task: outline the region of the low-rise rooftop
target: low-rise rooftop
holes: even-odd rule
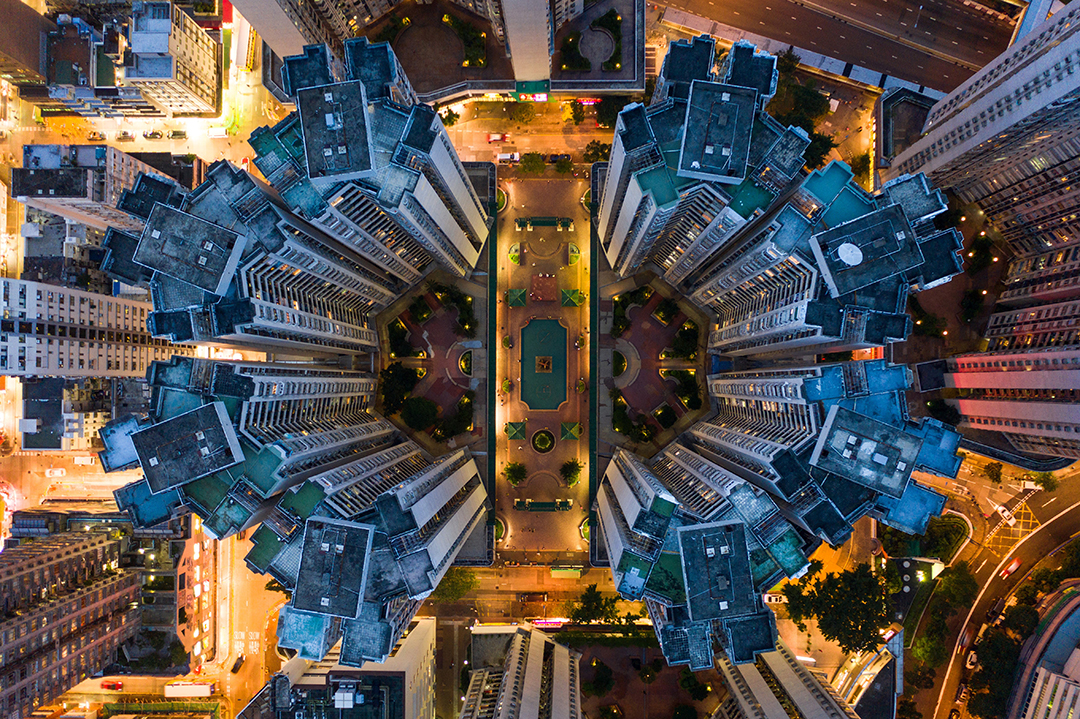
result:
[[[756,91],[763,105],[775,94],[778,80],[777,59],[775,55],[759,51],[754,44],[741,40],[732,45],[726,60],[726,75],[723,81],[727,84],[749,88]]]
[[[678,534],[688,611],[693,622],[733,618],[756,613],[759,606],[751,574],[744,525],[740,522],[723,522],[680,527]]]
[[[31,199],[40,198],[78,198],[93,199],[91,170],[85,168],[67,167],[45,170],[28,167],[12,168],[11,181],[11,196],[17,198],[26,197]]]

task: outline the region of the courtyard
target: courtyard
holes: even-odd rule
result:
[[[497,245],[498,258],[496,362],[490,373],[499,391],[492,430],[497,433],[495,508],[501,528],[498,552],[502,563],[584,565],[589,545],[580,528],[588,515],[589,341],[589,222],[580,200],[587,183],[578,178],[524,179],[513,177],[499,182],[509,201],[500,215]],[[511,482],[505,470],[508,464],[524,465],[521,478]],[[559,470],[576,461],[578,472],[568,474]]]

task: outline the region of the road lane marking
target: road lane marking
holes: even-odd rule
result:
[[[1058,497],[1052,497],[1052,498],[1043,503],[1041,506],[1044,507],[1058,499]]]
[[[980,571],[987,562],[989,558],[985,558],[980,564],[976,570],[976,574]]]
[[[960,642],[963,635],[963,629],[970,621],[979,602],[994,579],[993,574],[982,587],[961,626],[961,632],[958,636],[951,655],[955,657],[958,652]],[[1013,554],[1023,544],[1041,529],[1049,526],[1059,518],[1080,506],[1080,501],[1079,501],[1064,509],[1049,519],[1033,531],[1024,536],[1013,548]],[[935,704],[935,716],[939,706],[941,706],[953,667],[958,662],[954,659],[948,663],[942,686]],[[999,573],[1011,556],[1007,554],[996,567],[994,574]]]

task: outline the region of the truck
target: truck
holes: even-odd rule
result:
[[[520,153],[516,152],[510,153],[498,153],[497,158],[499,164],[508,164],[518,162],[520,159]]]
[[[520,603],[541,602],[546,602],[548,599],[548,594],[541,592],[532,592],[530,593],[520,593],[518,599]]]
[[[508,138],[507,134],[501,133],[489,133],[487,137],[489,143],[501,142],[505,142]]]
[[[166,683],[164,687],[164,697],[169,698],[210,697],[215,693],[215,683],[207,681],[199,681],[173,680]]]

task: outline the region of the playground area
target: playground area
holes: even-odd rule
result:
[[[557,410],[567,399],[567,329],[556,319],[532,319],[521,331],[521,400],[532,410]]]

